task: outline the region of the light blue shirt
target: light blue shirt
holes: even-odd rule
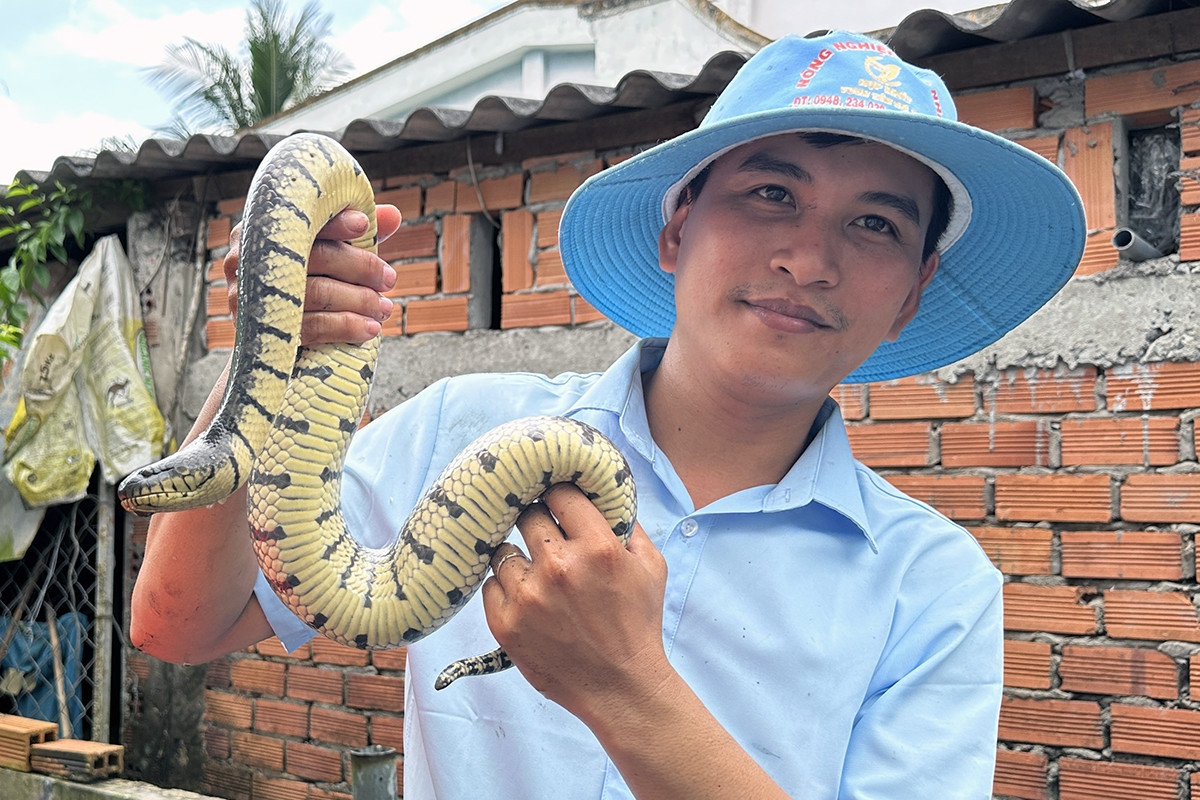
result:
[[[668,563],[663,636],[671,662],[724,727],[787,792],[803,799],[988,798],[991,790],[1002,679],[1001,577],[970,534],[929,507],[904,495],[852,457],[843,422],[832,400],[823,409],[824,422],[801,457],[779,484],[748,489],[696,510],[671,464],[649,436],[640,373],[657,367],[664,342],[650,339],[635,346],[603,374],[548,377],[530,374],[472,375],[444,380],[375,421],[355,437],[345,472],[343,506],[350,528],[364,543],[381,547],[397,533],[422,491],[468,442],[503,421],[530,414],[558,414],[582,419],[608,434],[631,462],[638,492],[639,520]],[[517,671],[461,680],[439,693],[432,688],[435,675],[453,660],[495,648],[477,596],[441,630],[408,647],[404,767],[405,800],[631,798],[624,781],[586,726],[532,689]],[[313,636],[260,581],[255,590],[282,642],[293,649]]]

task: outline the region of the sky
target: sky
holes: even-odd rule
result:
[[[234,52],[243,36],[246,0],[0,0],[3,35],[0,50],[0,184],[6,184],[20,170],[49,170],[56,157],[95,153],[107,137],[141,142],[156,135],[154,129],[167,123],[172,115],[170,103],[149,84],[144,71],[163,62],[167,45],[182,43],[184,37],[221,45]],[[395,59],[506,4],[510,0],[323,0],[322,7],[333,14],[331,43],[354,64],[350,78]],[[776,0],[789,9],[803,10],[803,17],[830,20],[814,27],[843,26],[868,31],[893,25],[917,7],[956,11],[986,5],[995,0],[939,3],[916,0]],[[716,0],[717,5],[734,10],[747,0]],[[305,0],[285,0],[295,13]]]

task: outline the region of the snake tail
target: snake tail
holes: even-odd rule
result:
[[[246,481],[255,454],[261,449],[280,397],[288,383],[297,354],[306,283],[308,254],[319,230],[335,215],[348,207],[364,212],[370,219],[369,229],[351,244],[375,251],[374,191],[358,163],[334,140],[314,134],[299,134],[283,140],[262,160],[248,192],[243,219],[237,291],[236,336],[224,394],[212,422],[197,438],[166,459],[133,472],[117,488],[122,507],[135,514],[182,510],[210,505],[229,496]]]

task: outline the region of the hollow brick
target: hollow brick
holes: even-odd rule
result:
[[[1003,662],[1004,685],[1008,687],[1032,689],[1051,689],[1051,648],[1049,644],[1041,642],[1014,640],[1005,640]]]
[[[1124,520],[1136,522],[1193,523],[1200,520],[1200,474],[1135,474],[1127,477],[1120,489],[1120,513]]]
[[[1085,115],[1089,118],[1106,113],[1131,114],[1190,106],[1200,98],[1200,61],[1190,61],[1174,65],[1154,67],[1140,71],[1091,76],[1085,84]]]
[[[968,417],[975,413],[975,396],[972,376],[968,374],[955,383],[944,382],[928,376],[920,376],[870,384],[870,417],[881,420]]]
[[[1052,136],[1032,137],[1013,140],[1018,144],[1036,153],[1057,166],[1059,162],[1059,148],[1061,136],[1057,134]]]
[[[1191,261],[1200,260],[1200,213],[1187,213],[1180,216],[1180,242],[1178,254],[1181,261]]]
[[[525,174],[519,172],[502,177],[483,179],[476,185],[469,182],[461,182],[457,189],[455,210],[458,214],[485,211],[493,212],[518,208],[523,204]]]
[[[948,517],[959,520],[976,520],[984,518],[987,514],[985,493],[986,481],[983,477],[967,475],[946,475],[897,474],[884,476],[896,488],[913,498],[929,504]]]
[[[438,262],[434,260],[395,264],[396,282],[392,289],[383,293],[385,297],[394,298],[429,295],[437,291]]]
[[[228,759],[231,754],[231,732],[225,729],[210,726],[206,726],[203,733],[204,748],[205,754],[208,758],[221,760]]]
[[[305,779],[332,783],[341,782],[344,776],[341,752],[335,749],[305,743],[288,741],[285,746],[287,772]]]
[[[556,250],[544,250],[537,253],[535,268],[536,274],[535,286],[540,287],[568,285],[570,283],[564,268],[560,252]]]
[[[959,120],[989,131],[1014,130],[1026,130],[1036,127],[1035,116],[1035,93],[1032,85],[1000,89],[994,89],[955,96],[955,104]]]
[[[370,743],[393,748],[400,754],[404,752],[403,734],[404,722],[402,718],[379,715],[372,715],[369,717]]]
[[[204,694],[205,698],[205,704],[204,719],[211,724],[240,729],[248,729],[252,726],[253,714],[252,706],[243,696],[212,690],[206,690]]]
[[[1200,154],[1200,109],[1184,109],[1180,116],[1180,127],[1182,151],[1185,155]]]
[[[365,666],[369,663],[370,655],[368,651],[362,650],[344,645],[327,638],[318,636],[311,641],[313,663],[319,664],[329,664],[347,666]]]
[[[1093,411],[1097,408],[1095,389],[1098,372],[1095,368],[1089,366],[1071,369],[1039,370],[1006,370],[1001,379],[983,384],[983,410],[989,414],[1059,413]]]
[[[377,668],[383,670],[388,670],[403,671],[406,667],[406,648],[401,647],[393,649],[370,651],[371,663]]]
[[[533,327],[547,325],[566,325],[572,323],[571,296],[566,290],[525,294],[505,295],[501,297],[501,327],[505,329],[520,327]]]
[[[536,213],[536,244],[539,249],[558,247],[558,232],[562,214],[562,209],[554,209]]]
[[[968,528],[997,568],[1008,575],[1052,574],[1051,554],[1053,535],[1049,529],[1037,528],[972,527]]]
[[[1200,759],[1200,711],[1178,708],[1160,708],[1137,706],[1114,702],[1110,707],[1111,727],[1111,748],[1115,752],[1191,760]]]
[[[579,325],[586,323],[600,321],[607,319],[601,312],[589,303],[582,297],[578,295],[572,295],[572,324]]]
[[[346,676],[347,684],[346,705],[356,708],[385,710],[399,713],[404,710],[404,679],[396,677],[353,673]]]
[[[523,209],[506,213],[502,216],[501,229],[501,253],[502,289],[505,294],[533,287],[533,269],[531,261],[533,214]]]
[[[232,349],[235,339],[235,328],[233,319],[209,319],[206,323],[206,345],[209,350],[215,350]]]
[[[1182,540],[1179,534],[1169,532],[1124,531],[1064,531],[1060,534],[1061,548],[1061,570],[1064,577],[1166,580],[1177,580],[1183,578],[1182,559]]]
[[[317,706],[312,708],[308,733],[312,740],[358,748],[365,747],[369,740],[366,720],[361,713],[341,711]]]
[[[1061,688],[1065,691],[1080,693],[1147,697],[1157,699],[1176,699],[1179,693],[1178,666],[1172,658],[1164,653],[1146,648],[1136,648],[1065,645],[1058,668]]]
[[[1087,597],[1096,593],[1094,587],[1076,586],[1044,586],[1025,583],[1011,582],[1005,584],[1003,589],[1004,607],[1004,626],[1007,630],[1081,635],[1094,634],[1098,629],[1096,609],[1086,603]]]
[[[437,214],[441,213],[450,214],[455,212],[456,203],[459,184],[453,180],[447,180],[428,186],[425,191],[424,210],[425,215]]]
[[[1075,271],[1074,276],[1086,276],[1099,274],[1115,268],[1120,263],[1120,254],[1112,245],[1111,240],[1116,228],[1108,227],[1089,233],[1085,238],[1084,249]]]
[[[396,206],[400,212],[403,220],[410,220],[421,216],[422,204],[422,190],[420,186],[412,186],[399,188],[376,192],[374,198],[376,205],[389,204]]]
[[[436,258],[438,238],[434,222],[414,225],[403,225],[390,237],[379,245],[378,254],[381,259],[389,262],[407,259],[428,258]]]
[[[1050,466],[1050,426],[1047,420],[1013,422],[955,422],[943,424],[940,433],[941,464],[946,467],[1001,467]]]
[[[284,740],[278,738],[256,734],[244,731],[233,731],[231,738],[231,750],[236,756],[239,762],[251,767],[281,772],[284,767]]]
[[[839,405],[843,419],[847,421],[853,421],[862,420],[866,415],[866,407],[867,391],[864,384],[840,384],[834,388],[830,395]]]
[[[459,332],[467,330],[469,326],[468,298],[461,296],[457,297],[413,300],[406,303],[404,329],[406,334],[411,334],[435,331],[450,331]]]
[[[1071,747],[1100,748],[1104,746],[1104,733],[1099,704],[1091,701],[1062,700],[1008,697],[1002,700],[998,732],[1000,740]]]
[[[303,739],[308,736],[310,704],[259,698],[253,702],[254,714],[253,731],[267,733],[274,733]]]
[[[287,696],[294,699],[306,700],[334,704],[343,703],[343,689],[344,677],[341,671],[296,665],[289,665],[287,671]]]
[[[1063,169],[1078,190],[1084,205],[1088,231],[1107,230],[1111,239],[1111,232],[1117,224],[1114,173],[1113,122],[1100,122],[1066,130],[1063,135]],[[1109,249],[1115,251],[1109,243]]]
[[[995,476],[995,509],[997,518],[1003,520],[1022,521],[1107,522],[1112,518],[1110,478],[1106,475],[1032,474],[1007,474]]]
[[[256,773],[253,777],[253,800],[294,800],[308,797],[308,786],[305,782],[294,779],[274,777],[269,777]]]
[[[559,165],[556,169],[531,172],[529,178],[529,189],[527,202],[531,204],[559,200],[566,200],[575,189],[582,184],[584,180],[600,171],[602,164],[598,158],[581,165],[567,163]]]
[[[1200,642],[1200,619],[1189,595],[1183,592],[1148,591],[1111,589],[1104,592],[1104,614],[1106,631],[1110,637],[1159,641],[1170,640]]]
[[[447,293],[462,293],[470,290],[471,230],[471,217],[467,215],[451,215],[443,218],[441,251],[442,257],[442,290]]]
[[[1096,465],[1126,465],[1163,466],[1175,464],[1179,460],[1178,419],[1170,417],[1141,417],[1116,418],[1077,418],[1063,420],[1061,424],[1061,457],[1063,466]]]
[[[1193,408],[1200,404],[1200,363],[1184,362],[1158,362],[1147,364],[1132,363],[1116,366],[1108,370],[1106,376],[1106,400],[1108,408],[1114,412]]]
[[[1179,171],[1180,203],[1185,206],[1192,206],[1200,204],[1200,157],[1193,156],[1180,158]]]
[[[855,458],[870,466],[884,467],[927,466],[930,462],[930,452],[932,428],[928,422],[911,423],[885,423],[848,425],[847,432]]]
[[[206,247],[210,250],[229,245],[232,226],[232,222],[229,216],[219,216],[210,220],[207,227]]]
[[[1149,765],[1095,761],[1066,757],[1058,759],[1059,775],[1059,800],[1113,800],[1117,798],[1129,798],[1139,800],[1177,800],[1180,773],[1178,769]]]
[[[233,800],[250,800],[253,772],[243,766],[213,762],[209,761],[203,765],[203,789],[208,793]]]
[[[1048,758],[1044,753],[1001,748],[997,750],[993,790],[996,796],[1026,800],[1045,800],[1047,794]]]

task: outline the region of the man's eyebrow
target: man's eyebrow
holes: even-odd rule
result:
[[[918,226],[921,224],[919,207],[915,200],[908,196],[882,191],[872,191],[861,194],[860,199],[867,203],[888,206],[909,219],[913,224]]]
[[[761,171],[778,173],[795,180],[806,183],[812,183],[812,175],[800,166],[796,164],[775,156],[767,152],[756,152],[747,157],[739,166],[737,171]]]

